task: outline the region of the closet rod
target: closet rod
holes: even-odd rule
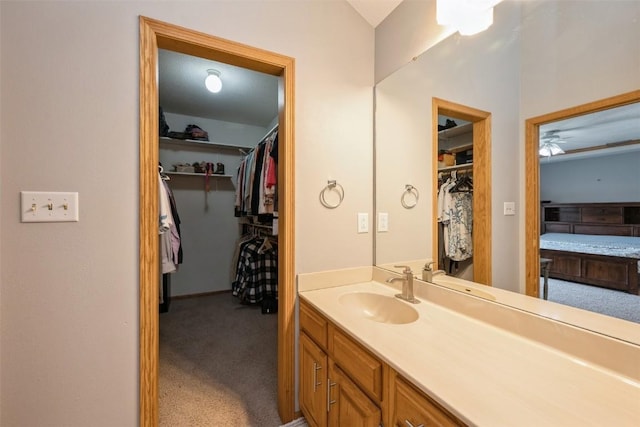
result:
[[[256,224],[251,223],[247,222],[240,222],[239,224],[244,226],[255,227],[253,228],[271,229],[274,227],[270,225]]]
[[[462,165],[457,165],[440,168],[439,167],[438,172],[448,172],[458,170],[462,170],[473,169],[473,164],[460,164]]]
[[[242,154],[246,156],[256,149],[256,147],[261,143],[266,140],[267,136],[268,137],[278,128],[279,124],[275,124],[261,139],[260,138],[256,146],[252,148],[248,151],[242,150],[244,149],[239,149],[239,150]]]
[[[259,141],[260,142],[264,141],[268,136],[269,136],[278,128],[279,124],[280,123],[276,123]]]

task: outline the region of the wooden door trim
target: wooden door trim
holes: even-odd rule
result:
[[[158,200],[158,101],[157,80],[158,48],[166,49],[260,71],[280,77],[279,96],[279,165],[278,169],[279,191],[278,209],[279,213],[279,298],[277,355],[278,361],[278,411],[282,422],[286,423],[294,419],[295,389],[295,330],[294,213],[294,70],[295,62],[292,58],[234,42],[141,16],[139,20],[140,31],[139,146],[139,293],[139,414],[140,426],[158,426],[158,368],[159,364],[158,335],[158,294],[159,272],[157,220]]]
[[[491,218],[491,113],[434,97],[432,101],[432,142],[433,198],[437,198],[438,188],[437,184],[438,166],[438,118],[441,114],[471,122],[473,123],[473,178],[474,182],[473,205],[473,246],[474,250],[473,259],[474,282],[491,285],[492,281]],[[432,228],[433,242],[432,250],[435,265],[437,268],[438,240],[437,209],[437,202],[434,202],[432,210],[433,220]]]
[[[578,116],[621,106],[633,103],[640,102],[640,90],[630,92],[535,117],[525,120],[525,252],[525,289],[526,295],[539,297],[539,280],[540,276],[539,257],[540,216],[539,149],[539,127],[545,124]]]

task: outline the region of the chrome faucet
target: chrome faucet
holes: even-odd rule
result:
[[[434,264],[432,262],[428,262],[425,266],[422,272],[422,280],[431,283],[433,283],[433,277],[439,274],[445,274],[447,273],[443,270],[435,270],[435,271],[430,267]]]
[[[413,285],[413,281],[414,277],[411,268],[408,266],[393,266],[396,268],[401,268],[405,269],[402,271],[403,277],[401,278],[388,278],[385,282],[392,283],[398,281],[402,281],[402,294],[395,294],[396,297],[415,304],[419,303],[420,301],[414,297]]]

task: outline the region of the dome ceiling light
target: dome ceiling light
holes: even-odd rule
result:
[[[213,69],[206,70],[208,74],[205,80],[205,85],[208,90],[213,93],[217,93],[221,91],[222,86],[222,82],[220,77],[221,73],[217,70]]]

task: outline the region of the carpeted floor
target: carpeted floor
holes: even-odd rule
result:
[[[640,323],[640,296],[613,290],[555,279],[549,279],[548,290],[548,300],[559,303],[615,317],[633,322]],[[541,278],[541,290],[543,283]]]
[[[277,412],[277,314],[262,315],[260,308],[241,305],[229,292],[215,295],[173,300],[169,312],[160,314],[160,355],[159,378],[160,426],[219,426],[276,427],[282,424]]]

